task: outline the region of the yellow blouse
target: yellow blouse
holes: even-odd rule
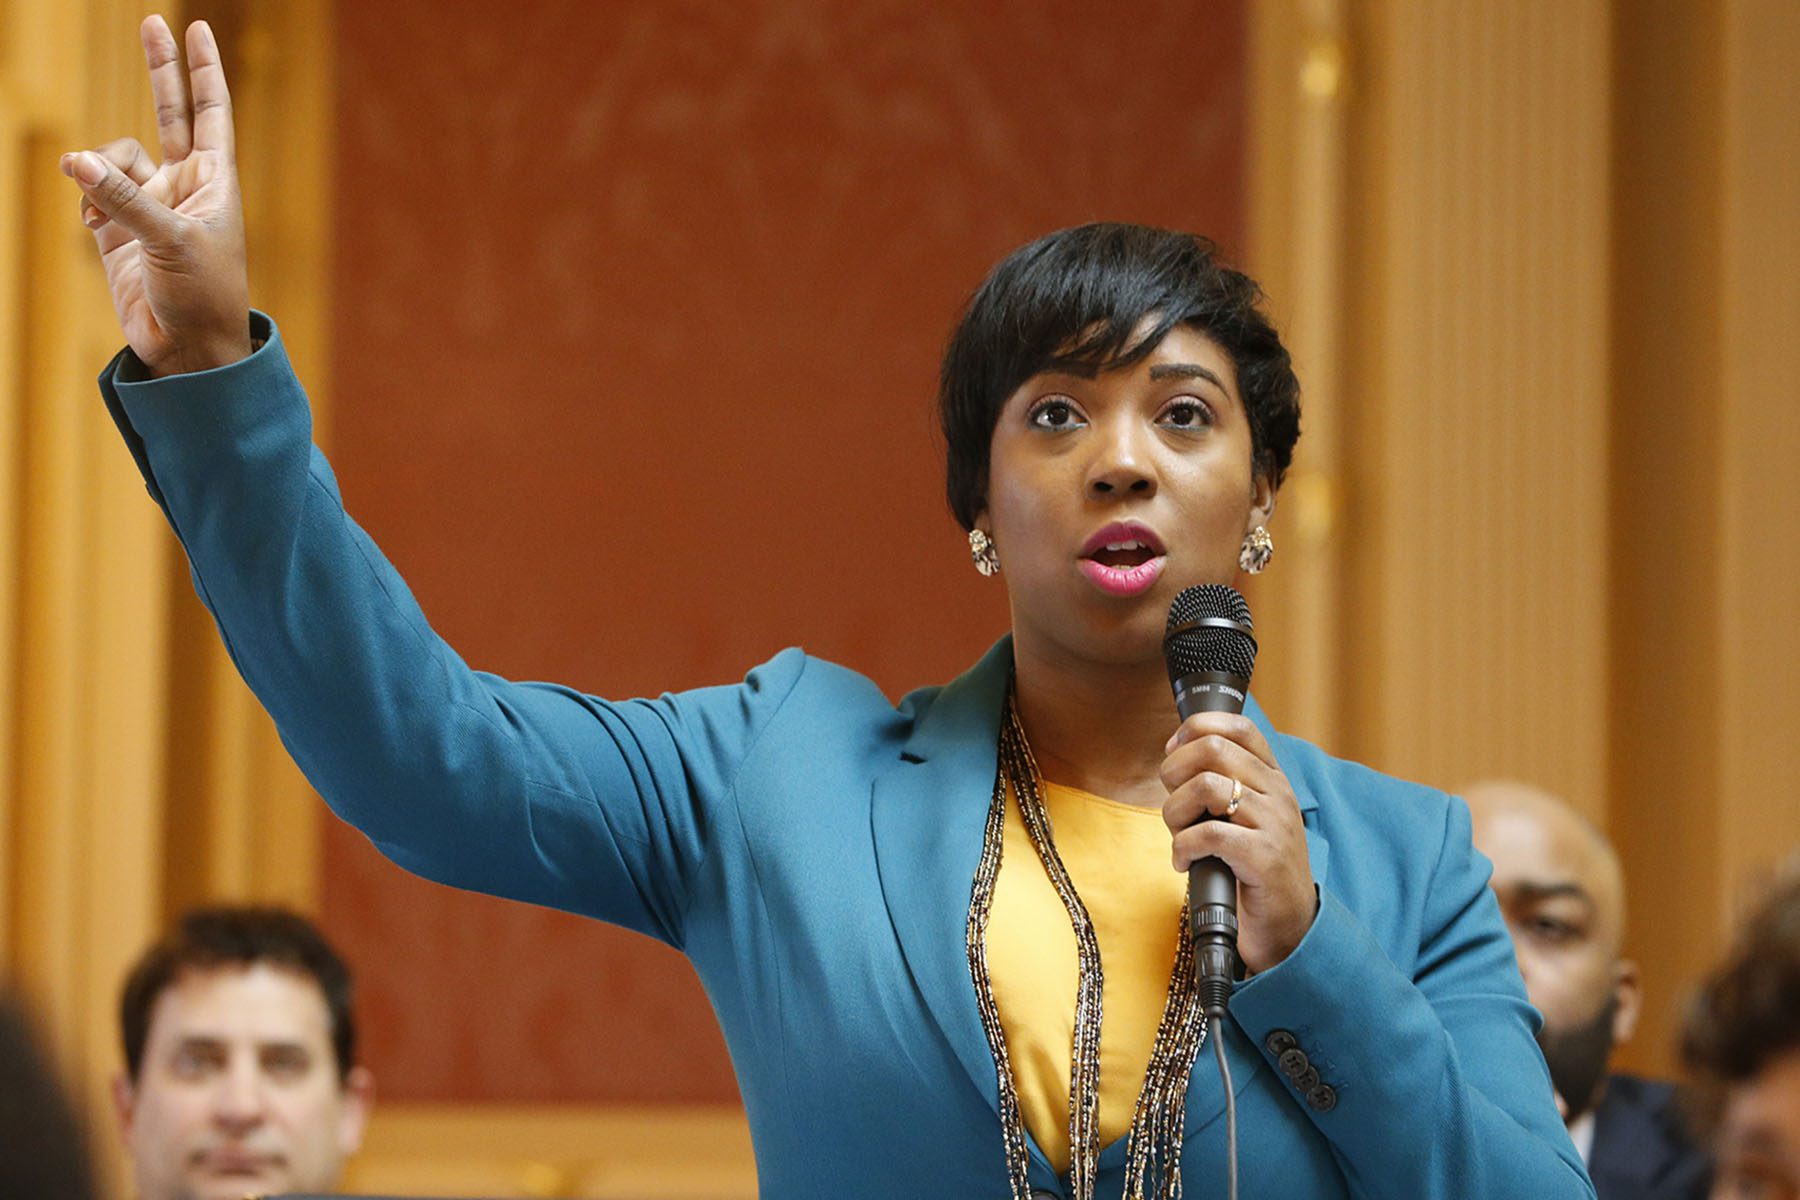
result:
[[[1046,781],[1042,789],[1057,849],[1093,923],[1104,969],[1098,1117],[1101,1148],[1128,1132],[1163,1009],[1179,938],[1179,915],[1186,891],[1186,877],[1170,868],[1170,836],[1158,810],[1118,802]],[[1078,951],[1066,910],[1036,855],[1015,797],[1008,797],[1001,867],[996,881],[987,936],[989,972],[1027,1127],[1059,1174],[1070,1166],[1068,1122]]]

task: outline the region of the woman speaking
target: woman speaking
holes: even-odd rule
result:
[[[1460,801],[1347,764],[1271,729],[1260,711],[1174,716],[1161,641],[1177,593],[1263,568],[1272,549],[1266,526],[1298,433],[1298,383],[1252,284],[1194,236],[1100,224],[1047,235],[1004,259],[973,296],[944,356],[940,394],[950,505],[968,534],[974,567],[1008,588],[1011,631],[961,677],[892,704],[863,676],[790,648],[731,685],[624,703],[472,671],[432,630],[394,569],[346,513],[273,321],[249,310],[229,97],[216,43],[203,23],[188,28],[186,72],[166,24],[142,26],[159,121],[161,163],[131,140],[68,156],[128,344],[100,380],[107,405],[177,536],[234,660],[319,793],[395,862],[430,879],[618,922],[681,949],[698,970],[728,1041],[754,1139],[763,1196],[881,1199],[1212,1195],[1226,1175],[1225,1089],[1201,1053],[1183,871],[1214,855],[1236,872],[1243,979],[1215,1042],[1234,1085],[1244,1195],[1274,1197],[1591,1197],[1556,1112],[1525,995]]]

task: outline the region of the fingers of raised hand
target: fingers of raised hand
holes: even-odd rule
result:
[[[133,236],[146,241],[168,240],[174,234],[177,218],[173,212],[148,195],[114,162],[92,151],[63,156],[63,170],[81,186],[86,202],[103,217],[118,224]],[[98,232],[106,220],[86,222]]]
[[[135,138],[123,138],[107,144],[94,152],[119,169],[136,184],[143,186],[150,181],[157,167],[142,145]],[[109,219],[84,195],[80,201],[80,217],[84,224],[96,230]],[[64,155],[65,173],[71,156]]]
[[[206,22],[197,20],[187,28],[186,43],[193,110],[193,144],[196,149],[221,151],[229,161],[234,154],[235,140],[231,99],[216,38]]]
[[[128,137],[115,140],[101,147],[95,152],[121,170],[134,182],[141,186],[147,184],[156,172],[157,164],[137,139]]]
[[[185,32],[187,67],[184,72],[176,40],[162,16],[146,17],[140,29],[155,104],[159,137],[165,159],[179,161],[195,150],[217,150],[229,155],[235,150],[229,93],[215,36],[204,21],[195,21]]]
[[[185,158],[193,147],[192,108],[176,42],[164,18],[153,14],[141,23],[140,34],[148,68],[155,107],[159,139],[164,157],[173,161]]]

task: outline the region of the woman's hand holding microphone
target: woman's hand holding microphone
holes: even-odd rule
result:
[[[1268,971],[1292,953],[1311,926],[1319,908],[1298,801],[1265,738],[1250,719],[1237,713],[1209,712],[1187,717],[1168,743],[1160,777],[1169,794],[1162,813],[1173,836],[1173,866],[1183,872],[1197,859],[1217,855],[1231,867],[1238,883],[1239,955],[1250,972]]]

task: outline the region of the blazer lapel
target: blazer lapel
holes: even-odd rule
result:
[[[930,698],[898,761],[877,776],[872,790],[871,822],[880,886],[909,971],[932,1016],[980,1092],[998,1113],[997,1070],[983,1031],[967,957],[967,915],[996,773],[998,724],[1011,668],[1011,641],[1004,637],[971,669]]]

